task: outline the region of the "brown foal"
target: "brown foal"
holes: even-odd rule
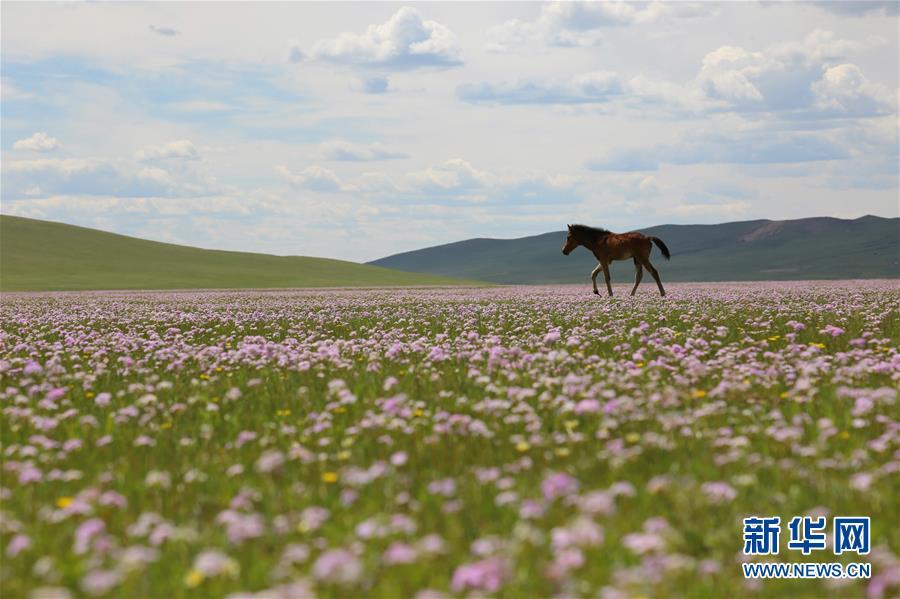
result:
[[[630,295],[634,296],[642,278],[644,266],[648,269],[655,280],[662,296],[666,295],[658,273],[648,259],[654,242],[666,259],[670,259],[670,253],[667,247],[659,238],[645,235],[638,232],[630,232],[622,234],[613,233],[607,230],[577,224],[568,226],[568,233],[562,252],[567,255],[580,245],[592,252],[599,262],[598,266],[591,273],[593,292],[599,295],[596,280],[599,271],[603,271],[609,296],[614,295],[610,280],[609,265],[610,261],[633,259],[636,272],[635,283]]]

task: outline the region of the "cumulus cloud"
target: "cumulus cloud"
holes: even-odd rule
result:
[[[47,152],[55,150],[59,147],[58,140],[43,132],[36,132],[31,137],[16,141],[12,147],[16,150],[30,151],[39,152]]]
[[[458,189],[484,187],[494,184],[497,180],[496,176],[486,171],[476,169],[467,161],[458,158],[449,160],[441,165],[410,173],[406,176],[408,180],[416,189]]]
[[[847,56],[862,49],[875,41],[860,42],[837,39],[831,32],[816,30],[800,42],[780,44],[756,52],[733,46],[724,46],[706,54],[695,82],[711,100],[719,102],[722,109],[741,111],[777,111],[803,113],[822,112],[852,114],[856,116],[874,116],[893,111],[891,95],[886,88],[871,83],[863,77],[857,66],[845,60]]]
[[[344,141],[337,140],[321,144],[319,148],[319,155],[322,160],[337,161],[353,161],[357,162],[376,161],[407,158],[407,154],[392,150],[380,144],[360,145]]]
[[[513,47],[538,43],[551,46],[594,46],[602,39],[602,30],[611,27],[619,27],[646,24],[673,19],[698,17],[709,13],[711,9],[698,3],[676,2],[554,2],[543,5],[540,17],[533,21],[511,20],[489,30],[488,35],[490,40],[486,47],[488,51],[505,52]]]
[[[372,67],[399,70],[427,67],[449,67],[462,65],[460,48],[455,34],[445,26],[432,20],[425,20],[417,9],[405,7],[399,10],[385,23],[378,25],[370,25],[364,34],[344,33],[333,39],[319,41],[311,49],[310,56],[317,60],[360,67]]]
[[[93,158],[50,158],[4,161],[2,165],[2,191],[4,201],[47,194],[130,197],[197,197],[221,192],[222,186],[202,168],[198,168],[197,163],[176,161],[160,162],[137,162],[119,159]]]
[[[129,175],[111,162],[99,159],[82,159],[68,158],[9,161],[3,164],[3,176],[4,198],[12,198],[33,195],[27,191],[37,185],[43,193],[98,195],[122,195],[133,196],[166,195],[171,192],[168,186],[157,179]]]
[[[816,99],[816,104],[823,112],[849,116],[863,116],[889,113],[891,107],[896,104],[896,94],[892,94],[886,86],[869,81],[855,64],[846,63],[827,68],[820,79],[812,84],[812,89]]]
[[[486,82],[460,85],[457,89],[457,96],[464,101],[476,103],[481,102],[508,104],[585,104],[605,102],[614,97],[620,96],[627,91],[627,82],[623,81],[619,74],[608,71],[597,71],[579,75],[563,81],[545,81],[535,80],[510,83],[494,83]]]
[[[144,161],[165,160],[169,159],[180,160],[198,160],[201,156],[191,140],[183,139],[156,146],[149,146],[137,152],[136,157],[140,160]]]
[[[528,80],[512,82],[483,82],[460,85],[455,92],[460,100],[471,103],[520,105],[538,104],[557,105],[596,105],[617,102],[624,108],[655,108],[666,114],[699,113],[718,107],[697,85],[654,80],[642,75],[627,78],[619,73],[608,71],[595,71],[581,74],[562,80]]]
[[[334,172],[318,165],[313,165],[306,168],[297,174],[293,172],[285,166],[281,165],[276,167],[276,171],[286,180],[294,186],[315,191],[325,192],[348,191],[355,189],[352,185],[345,184]]]
[[[838,39],[830,32],[815,31],[801,41],[774,45],[764,49],[751,51],[737,46],[722,46],[705,55],[695,78],[682,82],[656,80],[640,74],[628,78],[619,73],[604,71],[589,72],[562,80],[493,81],[464,84],[457,88],[458,98],[469,103],[583,105],[616,102],[623,108],[658,109],[662,115],[763,112],[776,113],[798,118],[855,117],[875,117],[897,112],[897,95],[885,86],[868,80],[856,65],[846,60],[848,56],[878,42],[875,38],[862,42]]]

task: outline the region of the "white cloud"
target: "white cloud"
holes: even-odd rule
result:
[[[156,167],[146,167],[138,171],[137,176],[142,179],[155,181],[161,183],[167,184],[171,182],[171,176],[166,170]]]
[[[56,150],[59,146],[58,140],[43,132],[36,132],[31,137],[16,141],[12,147],[16,150],[30,151],[39,152],[46,152]]]
[[[476,169],[468,162],[459,158],[449,160],[439,166],[409,173],[406,177],[413,187],[420,189],[454,189],[484,187],[496,183],[497,177],[486,171]]]
[[[862,116],[888,112],[891,106],[896,104],[897,96],[889,91],[886,86],[872,82],[865,77],[857,65],[846,63],[827,68],[821,79],[813,83],[812,88],[816,98],[816,104],[824,112],[846,115],[857,115]]]
[[[3,171],[14,173],[31,173],[54,172],[66,176],[74,175],[89,172],[94,172],[108,168],[109,164],[98,160],[68,158],[66,159],[41,159],[8,161],[3,164]]]
[[[862,41],[838,39],[832,32],[815,30],[799,42],[775,44],[762,50],[750,51],[738,46],[722,46],[707,53],[701,61],[699,72],[693,79],[681,82],[666,81],[639,74],[630,77],[613,71],[596,71],[554,80],[530,79],[508,82],[497,80],[459,85],[457,95],[461,100],[472,103],[507,104],[593,105],[617,103],[616,109],[638,108],[645,114],[655,107],[658,117],[712,114],[724,112],[772,112],[804,117],[848,116],[871,117],[896,112],[896,96],[883,85],[870,82],[855,64],[846,62],[845,57],[884,42],[875,37]],[[631,7],[622,14],[634,14]]]
[[[144,196],[149,195],[164,195],[169,191],[157,181],[130,176],[121,170],[112,162],[100,159],[86,159],[68,158],[66,159],[45,159],[8,161],[3,164],[3,183],[5,196],[14,198],[29,195],[28,190],[37,184],[44,193],[99,195],[99,194]]]
[[[462,85],[457,90],[458,98],[468,102],[483,102],[505,104],[590,104],[606,102],[626,92],[627,84],[618,73],[607,71],[596,71],[577,75],[563,81],[526,80],[513,83],[503,82],[496,83],[490,82]]]
[[[450,29],[433,20],[424,20],[418,9],[403,7],[386,22],[380,25],[370,25],[364,34],[344,33],[333,39],[319,41],[312,47],[310,54],[313,59],[356,66],[403,70],[424,67],[448,67],[462,64],[460,48],[456,36]]]
[[[709,98],[722,103],[720,108],[742,111],[779,111],[801,113],[817,111],[852,113],[858,116],[874,116],[896,110],[885,87],[872,84],[864,77],[856,65],[845,62],[846,57],[881,42],[874,38],[861,42],[837,39],[832,32],[816,30],[800,42],[777,44],[760,51],[750,51],[734,46],[723,46],[707,54],[704,58],[695,82]]]
[[[161,145],[153,146],[149,146],[137,152],[136,156],[139,160],[146,161],[173,159],[180,160],[198,160],[200,155],[197,149],[191,141],[186,139],[181,139]]]
[[[354,186],[345,184],[333,171],[318,165],[313,165],[306,168],[298,173],[294,173],[285,166],[281,165],[276,167],[276,171],[285,179],[293,185],[299,187],[315,191],[326,192],[351,191],[355,189]]]
[[[204,171],[191,166],[187,168],[177,163],[170,163],[171,168],[162,168],[156,165],[142,166],[127,161],[98,158],[76,158],[54,159],[45,159],[4,161],[2,166],[4,200],[36,195],[31,191],[37,187],[42,194],[132,197],[164,196],[169,197],[195,197],[220,193],[222,188],[213,177]]]
[[[516,46],[539,44],[564,47],[575,46],[580,47],[597,45],[602,39],[603,30],[608,28],[648,24],[660,21],[709,15],[712,11],[709,4],[682,2],[585,2],[552,2],[544,4],[540,15],[535,21],[510,20],[488,31],[490,42],[485,46],[488,51],[505,52]]]
[[[319,148],[319,156],[320,160],[337,161],[348,161],[357,162],[376,161],[407,158],[408,154],[392,150],[381,144],[361,145],[339,140],[322,143]]]

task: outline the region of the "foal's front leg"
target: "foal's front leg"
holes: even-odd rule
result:
[[[613,291],[611,285],[611,279],[609,269],[609,265],[605,263],[600,263],[604,274],[606,286],[608,291],[608,294],[611,298],[613,295]]]
[[[599,273],[602,269],[602,265],[598,264],[596,268],[592,271],[591,276],[593,288],[593,293],[599,295],[599,292],[597,286],[596,279]]]

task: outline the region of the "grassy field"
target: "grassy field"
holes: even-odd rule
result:
[[[270,590],[268,597],[425,597],[489,595],[508,597],[891,597],[900,592],[898,501],[900,292],[889,282],[820,284],[671,285],[667,299],[647,291],[636,297],[595,298],[582,287],[266,292],[60,294],[7,297],[0,320],[2,502],[0,584],[10,598],[43,591],[113,597],[215,597]],[[809,555],[787,548],[789,519],[804,515],[843,516],[871,516],[871,554],[835,556],[830,548]],[[746,561],[871,563],[872,579],[747,581],[740,566]],[[762,559],[743,556],[742,518],[778,515],[782,520],[781,554]]]
[[[463,282],[447,277],[405,272],[331,259],[303,257],[282,257],[260,254],[206,250],[138,239],[69,225],[3,215],[0,219],[0,291],[11,291],[134,289],[275,288],[367,286],[454,285]]]

